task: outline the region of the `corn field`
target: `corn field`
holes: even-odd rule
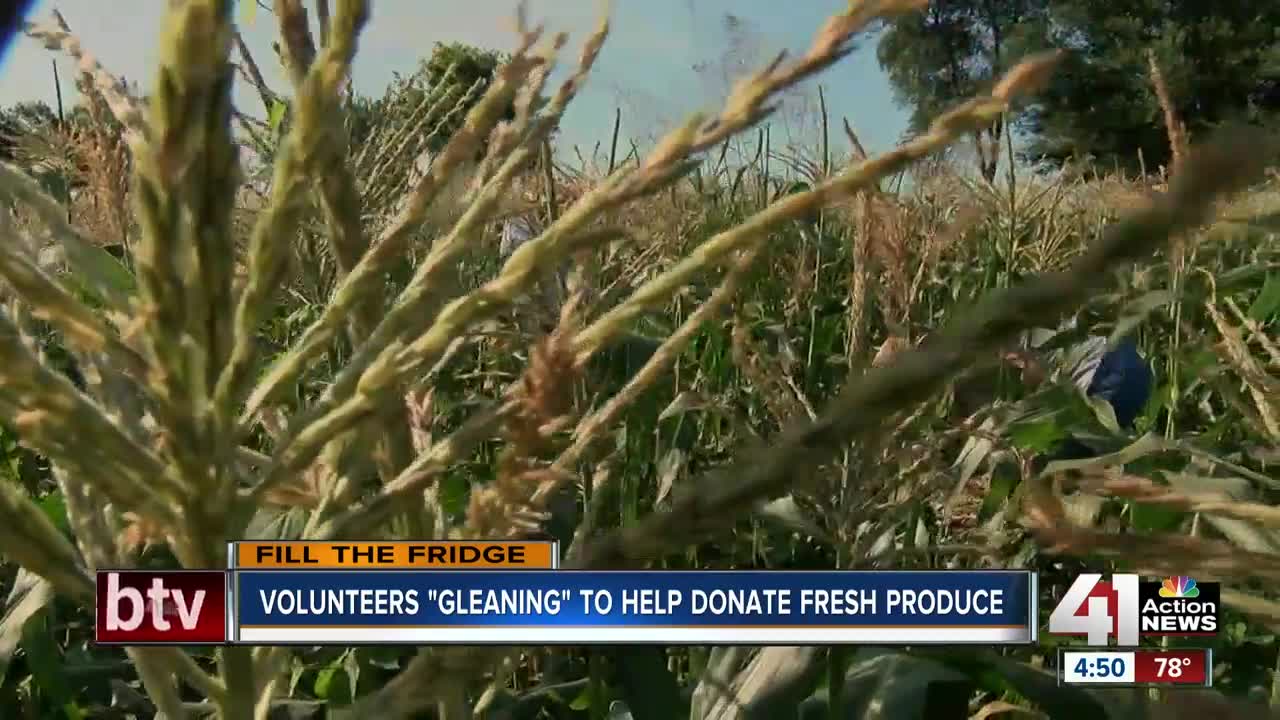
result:
[[[0,626],[0,718],[715,718],[1269,717],[1280,698],[1280,533],[1280,342],[1280,196],[1269,133],[1233,128],[1192,143],[1171,131],[1179,160],[1169,177],[1013,176],[988,184],[955,171],[948,150],[1036,95],[1061,57],[1036,54],[887,153],[867,154],[849,122],[805,147],[775,147],[768,128],[780,98],[840,62],[879,19],[921,10],[922,0],[854,0],[815,31],[809,48],[744,76],[716,112],[689,118],[651,147],[601,163],[552,151],[549,140],[609,40],[607,20],[585,39],[552,34],[520,17],[516,47],[488,85],[434,93],[390,116],[358,147],[350,141],[348,78],[370,10],[368,0],[326,1],[318,38],[299,0],[274,3],[290,90],[269,127],[250,123],[232,103],[239,39],[231,0],[170,3],[149,98],[134,96],[82,46],[61,16],[27,25],[26,34],[75,61],[92,120],[88,130],[43,138],[31,153],[78,177],[76,195],[56,198],[28,162],[0,165],[2,241],[0,554],[7,600]],[[337,647],[101,648],[91,642],[94,569],[225,566],[225,543],[235,539],[558,538],[567,568],[1028,568],[1058,590],[1082,567],[1222,581],[1226,615],[1212,691],[1089,691],[1057,686],[1051,642],[1030,649]],[[1156,393],[1132,431],[1056,377],[1031,388],[1003,358],[1029,329],[1056,326],[1067,316],[1086,318],[1074,332],[1135,337],[1157,375]],[[1033,458],[1070,433],[1104,448],[1096,458],[1037,467]],[[495,223],[531,211],[541,218],[535,235],[503,256]]]

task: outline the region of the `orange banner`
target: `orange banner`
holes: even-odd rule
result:
[[[231,547],[231,566],[237,568],[359,569],[428,568],[451,569],[552,569],[556,568],[557,550],[555,542],[455,541],[371,541],[349,542],[281,541],[250,541],[233,543]]]

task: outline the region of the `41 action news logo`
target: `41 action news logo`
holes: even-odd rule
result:
[[[1189,576],[1175,576],[1156,581],[1141,581],[1137,574],[1115,574],[1110,581],[1104,581],[1101,574],[1080,574],[1049,616],[1049,634],[1087,636],[1088,645],[1107,646],[1109,637],[1114,636],[1119,646],[1138,646],[1140,636],[1210,636],[1217,633],[1220,601],[1219,583],[1198,583]]]

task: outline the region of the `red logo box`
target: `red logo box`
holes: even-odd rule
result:
[[[99,570],[96,575],[96,642],[100,644],[135,645],[155,644],[172,645],[222,644],[226,642],[227,610],[227,589],[225,572],[216,570],[145,571],[141,570]]]

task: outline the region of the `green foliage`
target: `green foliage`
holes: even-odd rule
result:
[[[19,145],[23,136],[44,130],[56,124],[57,117],[53,109],[42,101],[21,102],[0,111],[0,158],[7,162],[16,162],[19,158]]]
[[[974,88],[991,82],[1007,58],[1052,46],[1070,51],[1061,70],[1018,122],[1034,139],[1025,156],[1060,164],[1069,160],[1092,160],[1108,170],[1117,166],[1132,172],[1169,165],[1171,149],[1164,116],[1152,84],[1148,53],[1153,52],[1167,83],[1176,115],[1193,137],[1201,137],[1211,129],[1236,122],[1267,124],[1280,108],[1280,38],[1275,33],[1280,11],[1275,3],[1264,0],[1206,4],[1197,0],[1104,2],[1099,0],[1057,0],[1047,3],[1029,3],[1022,0],[953,0],[931,4],[929,12],[895,22],[880,42],[879,57],[901,99],[911,107],[916,128],[947,103],[971,94]]]
[[[931,3],[925,12],[905,16],[890,23],[879,40],[877,55],[891,82],[900,101],[911,108],[910,128],[917,133],[925,130],[934,118],[960,98],[971,96],[987,86],[1026,50],[1030,37],[1044,28],[1044,4],[1025,0],[996,0],[992,2],[962,1]]]
[[[430,55],[421,64],[424,79],[429,86],[437,86],[447,82],[454,83],[466,89],[479,81],[484,89],[491,82],[498,66],[509,59],[495,51],[490,51],[460,43],[436,43]]]
[[[1168,164],[1170,149],[1159,103],[1152,86],[1147,51],[1153,51],[1167,83],[1176,114],[1194,138],[1212,128],[1238,122],[1267,123],[1280,108],[1280,38],[1274,30],[1280,19],[1280,7],[1265,0],[1205,4],[1189,0],[1170,2],[1132,0],[1116,4],[1079,0],[1060,0],[1053,4],[1053,44],[1073,50],[1061,73],[1037,102],[1027,127],[1041,140],[1029,152],[1056,160],[1093,157],[1108,165],[1116,163],[1136,171],[1140,154],[1149,169]]]
[[[439,151],[459,127],[466,113],[492,83],[496,69],[506,60],[503,54],[461,43],[437,43],[429,56],[421,60],[417,72],[405,77],[397,75],[385,94],[378,98],[357,97],[353,100],[349,121],[353,145],[358,145],[371,137],[377,126],[411,114],[430,96],[438,94],[456,101],[466,98],[465,104],[430,130],[432,136],[426,146],[433,152]],[[506,119],[513,117],[515,107],[511,103],[501,116]]]

